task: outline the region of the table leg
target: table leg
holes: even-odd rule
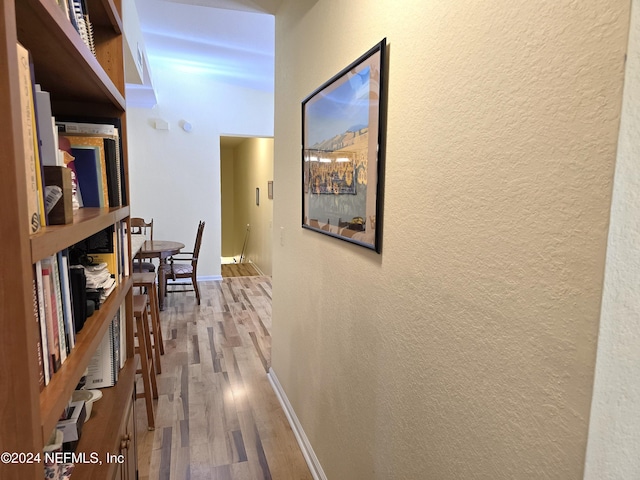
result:
[[[159,266],[158,279],[158,300],[159,310],[162,311],[164,310],[165,286],[165,278],[166,274],[164,269],[162,259]]]

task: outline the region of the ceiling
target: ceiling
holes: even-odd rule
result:
[[[263,91],[274,91],[275,13],[282,0],[134,0],[137,10],[152,79],[154,67],[158,68],[163,64],[189,72],[210,75],[216,80]]]

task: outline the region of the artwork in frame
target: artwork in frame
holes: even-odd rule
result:
[[[384,114],[386,109],[384,89],[385,84],[386,38],[313,92],[302,103],[302,227],[368,248],[381,254],[382,198],[384,155]]]

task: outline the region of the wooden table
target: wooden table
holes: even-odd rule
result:
[[[173,241],[155,240],[146,240],[138,252],[135,258],[158,258],[160,261],[160,265],[158,271],[158,284],[159,309],[164,311],[165,281],[165,272],[162,267],[166,263],[166,259],[170,256],[179,253],[181,249],[186,248],[183,243]]]

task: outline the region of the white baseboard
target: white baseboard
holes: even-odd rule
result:
[[[198,276],[197,279],[199,281],[218,281],[223,279],[222,275],[210,275],[208,276]]]
[[[267,375],[274,391],[283,409],[291,427],[307,464],[314,479],[315,480],[328,480],[317,457],[314,452],[312,447],[279,381],[273,369],[271,367]]]
[[[260,268],[259,269],[258,265],[250,261],[248,262],[253,266],[260,276],[264,276],[264,274]]]

